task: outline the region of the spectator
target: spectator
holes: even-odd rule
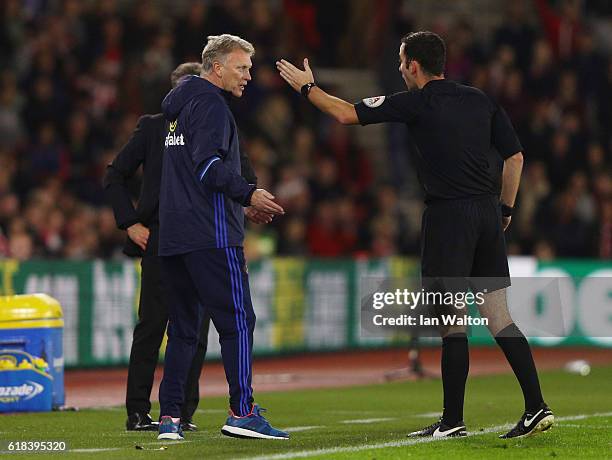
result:
[[[506,2],[507,11],[505,15],[506,21],[497,28],[494,34],[494,44],[497,49],[502,45],[509,45],[514,51],[519,68],[527,68],[531,59],[532,46],[535,36],[534,28],[529,23],[527,18],[525,0],[514,0],[516,1]]]
[[[405,0],[384,0],[373,6],[367,2],[282,0],[205,2],[194,0],[172,4],[165,1],[29,2],[7,0],[0,5],[1,74],[0,81],[0,254],[8,255],[11,238],[21,256],[85,258],[114,255],[120,244],[106,227],[100,184],[105,165],[131,132],[137,114],[157,110],[167,89],[166,74],[177,62],[198,57],[206,35],[230,32],[251,37],[257,48],[256,76],[233,111],[245,131],[241,134],[262,186],[275,192],[289,214],[273,222],[273,231],[265,233],[255,227],[251,243],[260,257],[274,253],[311,256],[350,256],[364,251],[376,256],[399,254],[418,255],[419,229],[412,224],[420,212],[416,182],[407,159],[408,140],[400,124],[367,139],[386,147],[378,153],[347,129],[321,118],[282,84],[270,62],[273,57],[310,55],[319,66],[365,68],[376,60],[395,61],[398,55],[388,41],[396,43],[402,34],[427,26]],[[612,138],[612,60],[604,26],[610,13],[598,3],[569,0],[507,1],[507,12],[498,12],[500,21],[490,35],[480,34],[468,17],[446,24],[435,15],[430,18],[446,33],[450,45],[447,76],[479,87],[501,103],[510,116],[525,150],[525,171],[516,218],[508,240],[516,252],[552,257],[567,255],[609,257],[610,153]],[[386,92],[404,88],[400,76],[389,72],[380,77]],[[538,22],[530,23],[527,5],[533,6]],[[573,242],[562,238],[562,232],[574,232]],[[342,9],[342,21],[327,20]],[[329,73],[330,84],[340,74]]]
[[[598,226],[598,242],[597,240],[598,248],[598,256],[604,260],[608,260],[612,259],[612,199],[608,198],[601,204],[601,219]]]
[[[515,219],[515,230],[517,230],[524,244],[531,246],[534,237],[533,226],[535,215],[542,201],[550,195],[551,189],[548,179],[545,164],[539,161],[528,163],[522,178],[519,199],[518,214]]]
[[[306,256],[308,253],[308,249],[305,243],[306,239],[306,226],[303,218],[299,217],[290,217],[283,227],[282,239],[280,237],[278,252],[280,255],[289,256]]]
[[[343,243],[340,239],[337,227],[336,212],[335,202],[329,198],[325,198],[318,202],[315,209],[315,213],[307,231],[307,238],[310,255],[321,257],[338,257],[344,254],[345,250]]]
[[[11,71],[3,73],[0,84],[0,139],[2,139],[5,148],[12,149],[21,143],[24,133],[22,121],[19,115],[21,111],[23,103],[23,99],[18,92],[15,77]]]
[[[531,62],[527,72],[527,83],[526,87],[531,95],[537,97],[547,97],[551,96],[555,86],[556,78],[556,71],[554,65],[554,59],[550,45],[544,39],[540,38],[534,43]]]
[[[34,183],[38,183],[49,177],[58,177],[63,180],[67,178],[69,165],[66,151],[58,142],[55,126],[50,122],[44,122],[40,127],[38,131],[38,141],[32,148],[29,156],[27,168]]]
[[[23,232],[14,234],[9,238],[9,244],[8,242],[9,250],[8,252],[10,257],[14,258],[20,261],[24,261],[32,258],[33,254],[33,245],[32,238],[27,233]]]
[[[546,33],[548,39],[555,53],[561,60],[568,60],[576,49],[577,43],[577,37],[581,27],[581,17],[580,0],[561,0],[559,11],[553,10],[548,3],[548,0],[535,0],[541,23]]]

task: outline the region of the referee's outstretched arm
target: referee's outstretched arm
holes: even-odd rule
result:
[[[515,202],[519,186],[523,163],[523,156],[522,152],[518,152],[504,160],[501,191],[500,198],[501,203],[506,206],[513,207]],[[503,221],[504,231],[508,228],[511,220],[511,216],[504,216]]]
[[[276,62],[277,68],[281,76],[292,88],[301,93],[314,105],[319,109],[333,117],[339,122],[346,125],[360,124],[354,105],[337,97],[330,95],[315,85],[314,77],[306,57],[304,60],[304,71],[299,69],[289,62],[283,59]]]

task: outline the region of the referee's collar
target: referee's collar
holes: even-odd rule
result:
[[[441,79],[433,79],[428,81],[423,87],[423,89],[424,89],[429,86],[437,86],[441,84],[447,83],[450,81],[445,78]]]
[[[422,89],[428,91],[432,91],[439,94],[454,94],[457,90],[457,86],[455,82],[451,80],[445,79],[439,79],[431,80],[424,85]]]

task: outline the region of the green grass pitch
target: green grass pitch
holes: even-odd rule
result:
[[[184,442],[157,442],[155,433],[124,432],[125,415],[122,407],[74,412],[8,415],[0,417],[0,439],[5,450],[7,441],[28,440],[65,440],[70,451],[59,454],[40,453],[16,454],[5,458],[38,458],[59,457],[97,459],[195,459],[280,458],[378,459],[425,458],[431,459],[546,458],[612,458],[612,367],[597,367],[587,378],[558,371],[541,373],[541,379],[546,399],[555,412],[557,423],[549,432],[525,440],[505,441],[497,439],[497,435],[516,422],[523,411],[519,387],[511,375],[476,377],[468,379],[465,418],[470,434],[469,438],[419,442],[406,438],[406,433],[434,421],[441,406],[441,381],[406,382],[357,387],[259,394],[257,401],[269,410],[268,418],[276,427],[293,431],[290,441],[241,440],[222,436],[219,430],[225,419],[226,402],[224,398],[204,398],[194,420],[200,427],[200,432],[188,433]],[[136,445],[142,446],[145,450],[136,450]]]

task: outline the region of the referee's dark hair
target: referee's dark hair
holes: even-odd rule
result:
[[[182,78],[188,75],[195,75],[199,76],[201,72],[202,68],[201,64],[197,62],[187,62],[179,65],[171,74],[171,84],[173,89]]]
[[[434,76],[439,76],[443,74],[445,65],[446,55],[446,48],[443,39],[438,35],[429,31],[420,31],[410,33],[402,38],[401,43],[404,44],[404,53],[407,61],[414,60],[418,62],[425,73]]]

